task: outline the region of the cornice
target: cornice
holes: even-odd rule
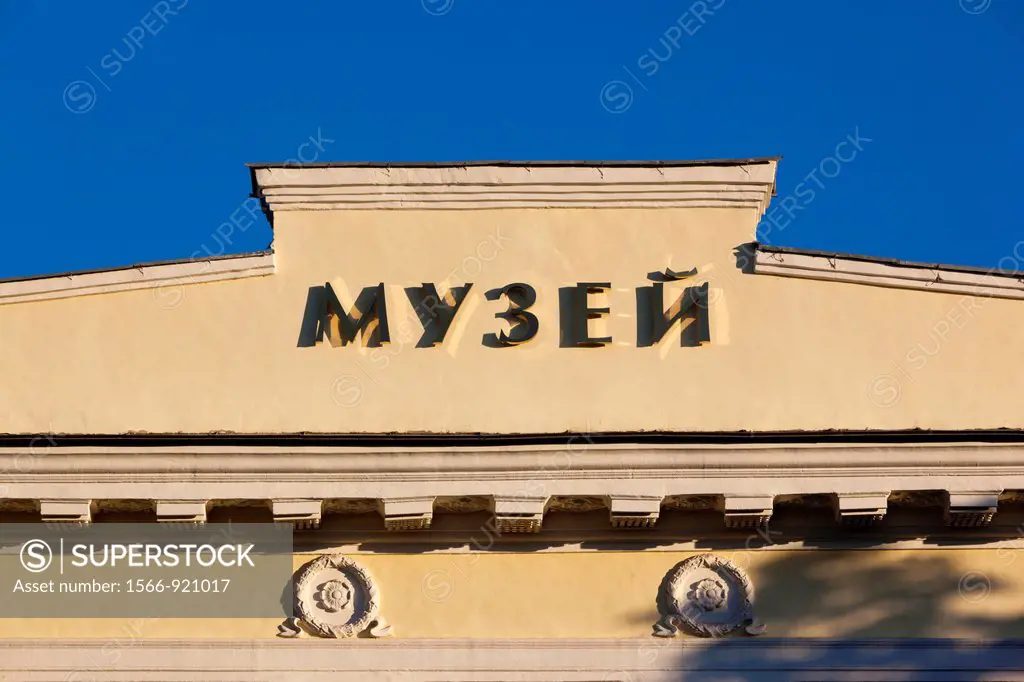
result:
[[[0,282],[0,305],[57,299],[136,290],[175,287],[201,283],[261,276],[273,274],[275,268],[273,252],[267,252],[249,256],[146,264],[117,269],[65,274]]]
[[[274,508],[275,517],[314,527],[319,525],[325,500],[372,500],[387,523],[416,517],[419,528],[429,528],[435,498],[483,498],[498,520],[529,515],[538,531],[551,502],[559,498],[593,498],[602,500],[615,523],[616,515],[643,513],[649,527],[656,522],[659,508],[669,498],[714,498],[728,528],[764,524],[780,496],[828,495],[839,523],[878,522],[886,513],[887,501],[893,492],[942,491],[949,526],[990,524],[1003,491],[1024,491],[1024,444],[1017,443],[891,444],[709,445],[550,445],[408,448],[200,446],[150,447],[41,447],[0,449],[0,497],[38,501],[43,520],[90,522],[93,500],[157,500],[157,517],[205,519],[205,505],[193,503],[214,500],[243,500]]]
[[[824,254],[790,252],[759,246],[755,254],[754,273],[760,274],[923,291],[1011,299],[1024,299],[1024,274],[978,272],[924,264],[900,263],[881,259],[875,260]]]
[[[209,445],[147,446],[95,446],[63,447],[41,440],[34,446],[0,448],[0,468],[6,478],[53,473],[132,475],[178,474],[239,476],[284,475],[315,478],[331,475],[378,480],[421,480],[425,477],[447,479],[454,475],[482,475],[499,478],[511,473],[513,477],[570,478],[590,474],[633,477],[641,472],[732,476],[789,477],[793,474],[879,472],[892,474],[920,469],[964,471],[1011,470],[1024,472],[1024,443],[868,443],[730,444],[589,444],[581,440],[565,444],[478,446],[393,447]]]
[[[756,209],[763,216],[774,189],[776,160],[716,165],[680,166],[517,166],[505,165],[372,167],[368,166],[299,166],[253,167],[254,193],[273,211],[298,210],[552,208],[653,208],[700,207]]]

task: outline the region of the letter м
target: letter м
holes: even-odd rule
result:
[[[325,334],[332,347],[344,346],[353,343],[357,334],[361,334],[365,346],[379,346],[390,341],[387,319],[386,303],[383,283],[363,289],[355,301],[351,311],[346,311],[341,304],[330,283],[326,283],[318,317],[319,322],[315,337],[319,342]]]

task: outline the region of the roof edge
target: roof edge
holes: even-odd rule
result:
[[[778,157],[683,161],[508,161],[376,163],[337,162],[317,163],[248,164],[252,186],[251,196],[258,198],[272,225],[274,214],[281,211],[334,210],[457,210],[547,208],[707,208],[752,209],[763,215],[774,193]]]
[[[363,161],[316,162],[312,163],[282,162],[246,163],[247,168],[262,168],[450,168],[473,167],[594,167],[647,168],[672,167],[728,166],[758,165],[781,161],[781,155],[735,159],[673,160],[531,160],[527,161],[505,160],[437,161],[385,162]]]
[[[932,270],[978,274],[1016,278],[1024,278],[1024,271],[951,264],[933,263],[921,261],[912,261],[867,255],[779,246],[755,243],[757,250],[767,253],[794,254],[862,262],[885,264],[895,267],[908,268],[924,268]]]
[[[446,432],[356,433],[291,432],[273,433],[238,432],[172,433],[131,432],[123,433],[44,433],[0,434],[0,449],[26,447],[42,438],[52,442],[50,447],[122,447],[229,446],[422,447],[564,445],[567,441],[584,440],[593,445],[742,445],[851,444],[872,445],[895,444],[1024,444],[1024,429],[1010,428],[956,430],[940,429],[764,431],[709,431],[668,432],[664,431],[519,433]]]
[[[273,249],[266,249],[257,251],[245,252],[234,254],[223,254],[201,258],[194,258],[172,259],[145,262],[101,268],[90,269],[5,278],[0,278],[0,286],[9,283],[44,279],[63,278],[86,275],[152,268],[162,266],[228,260],[273,255]]]
[[[153,294],[162,307],[177,307],[184,297],[183,287],[187,285],[273,274],[275,267],[273,250],[263,251],[219,256],[207,258],[160,261],[121,267],[0,280],[0,305],[13,304],[142,289],[169,289],[159,295]]]
[[[962,295],[1024,300],[1024,272],[914,262],[847,254],[778,247],[754,244],[753,273],[760,274],[882,287]]]

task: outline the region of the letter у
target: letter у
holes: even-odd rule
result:
[[[473,285],[469,283],[459,287],[451,287],[442,298],[433,283],[425,283],[420,287],[407,288],[406,293],[424,329],[422,336],[417,343],[417,347],[427,347],[439,344],[443,341],[459,309]]]

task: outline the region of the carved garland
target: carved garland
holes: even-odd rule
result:
[[[278,637],[299,637],[306,633],[328,638],[343,638],[355,636],[366,630],[371,637],[383,637],[391,635],[391,628],[378,613],[380,608],[379,589],[369,573],[361,565],[344,555],[322,555],[305,565],[297,572],[294,586],[297,617],[287,620],[278,627]],[[332,614],[345,613],[351,605],[352,616],[343,622],[332,622]],[[333,573],[342,573],[344,579],[328,579],[321,583],[316,582]]]
[[[742,627],[747,634],[758,635],[765,631],[765,626],[756,621],[754,614],[754,587],[746,573],[730,561],[714,554],[702,554],[683,561],[670,571],[663,584],[663,601],[668,610],[654,627],[654,636],[673,637],[678,633],[680,624],[695,635],[705,637],[723,637]]]

